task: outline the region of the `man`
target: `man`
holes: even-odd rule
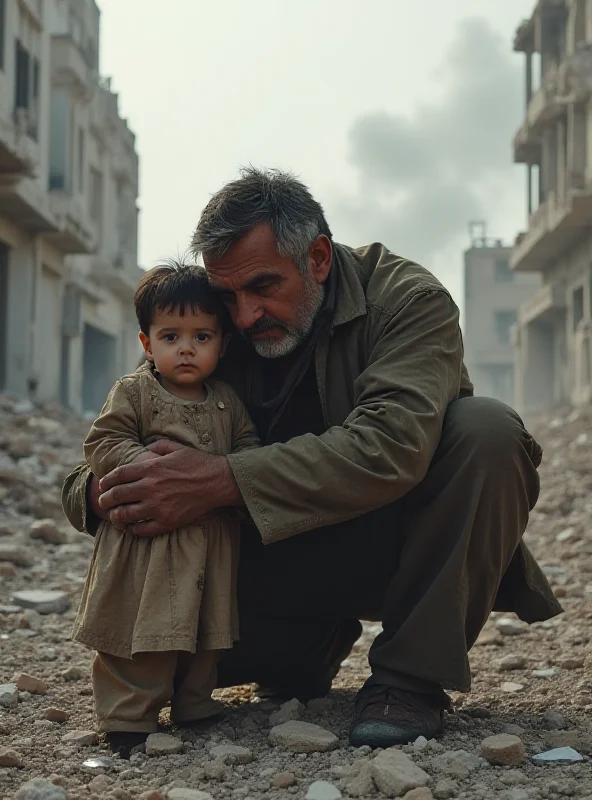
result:
[[[334,243],[322,209],[303,185],[288,174],[250,169],[213,196],[200,219],[193,242],[239,333],[224,360],[220,376],[232,384],[248,406],[265,447],[224,458],[165,442],[154,445],[161,458],[117,469],[98,484],[82,466],[65,481],[64,506],[73,526],[93,532],[101,516],[139,535],[165,534],[218,508],[246,506],[253,524],[244,529],[239,582],[241,641],[221,664],[220,686],[254,682],[285,697],[311,698],[325,693],[361,631],[360,619],[381,620],[383,629],[370,650],[371,677],[358,693],[350,734],[352,744],[384,747],[439,733],[449,701],[445,691],[470,689],[468,653],[493,608],[516,612],[528,622],[546,619],[562,611],[521,537],[538,495],[541,451],[512,410],[496,401],[475,397],[465,369],[457,309],[448,292],[429,272],[376,244],[356,250]]]

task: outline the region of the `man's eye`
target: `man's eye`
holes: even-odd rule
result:
[[[210,337],[205,333],[199,333],[196,335],[196,339],[200,342],[204,342],[208,341]]]

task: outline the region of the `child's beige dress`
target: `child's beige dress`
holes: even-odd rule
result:
[[[183,527],[166,536],[140,537],[123,533],[108,522],[102,522],[96,536],[93,554],[73,632],[73,639],[99,651],[94,669],[96,706],[101,730],[154,730],[161,699],[134,705],[134,693],[142,688],[142,668],[165,670],[169,684],[178,670],[179,651],[183,651],[184,672],[212,684],[211,669],[202,670],[187,666],[187,653],[214,665],[217,658],[206,658],[206,652],[231,648],[238,637],[236,586],[239,546],[239,518],[230,511],[209,516],[202,524]],[[84,444],[85,457],[94,475],[102,477],[118,466],[134,461],[151,443],[164,438],[214,454],[226,454],[258,446],[257,435],[244,407],[230,386],[215,380],[207,383],[207,398],[201,403],[185,401],[168,393],[158,382],[148,362],[116,383]],[[191,709],[176,705],[178,719],[192,717]],[[116,703],[120,686],[124,696]]]

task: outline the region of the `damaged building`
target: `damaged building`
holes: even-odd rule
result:
[[[516,380],[517,406],[525,412],[567,402],[578,404],[592,400],[592,0],[539,0],[531,18],[520,26],[515,36],[515,50],[525,54],[525,119],[514,139],[514,160],[527,166],[528,229],[518,236],[510,260],[513,270],[525,273],[540,273],[543,285],[520,309],[515,330],[515,343],[517,347]]]
[[[138,162],[134,135],[119,114],[117,97],[99,71],[100,14],[94,0],[0,0],[0,389],[39,401],[59,401],[77,411],[98,410],[116,377],[134,369],[138,356],[137,332],[131,301],[141,273],[137,263],[137,230]]]

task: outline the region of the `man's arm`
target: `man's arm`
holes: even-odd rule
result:
[[[356,407],[342,425],[331,428],[319,437],[309,434],[256,450],[230,455],[228,459],[244,501],[265,543],[277,541],[305,531],[353,518],[400,499],[425,477],[439,441],[448,404],[459,396],[463,354],[457,307],[444,289],[428,288],[415,292],[400,310],[387,317],[365,369],[355,382]]]

